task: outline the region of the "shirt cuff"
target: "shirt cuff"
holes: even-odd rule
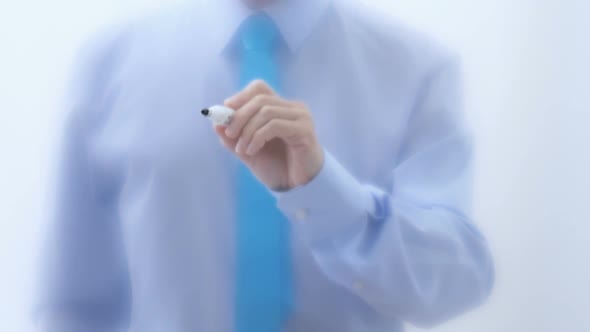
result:
[[[325,159],[323,167],[313,180],[305,185],[286,192],[274,193],[277,199],[277,204],[282,213],[298,227],[302,228],[311,241],[324,240],[352,229],[363,228],[368,220],[368,216],[374,213],[375,207],[375,201],[368,186],[360,184],[332,155],[325,151]]]

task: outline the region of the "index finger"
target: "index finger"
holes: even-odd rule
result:
[[[262,80],[256,80],[251,82],[248,86],[233,96],[225,100],[224,105],[232,109],[238,110],[254,97],[258,95],[275,95],[275,93],[269,85]]]

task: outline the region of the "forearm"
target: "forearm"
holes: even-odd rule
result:
[[[493,278],[493,268],[486,242],[466,216],[452,207],[429,202],[398,197],[358,181],[327,152],[326,161],[323,169],[312,182],[289,193],[279,194],[279,207],[305,235],[311,252],[327,276],[361,298],[381,314],[401,318],[419,325],[429,325],[449,318],[482,302],[490,290]]]

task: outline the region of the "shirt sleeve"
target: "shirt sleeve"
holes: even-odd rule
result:
[[[487,243],[470,218],[472,143],[462,117],[460,73],[457,61],[443,61],[424,79],[417,103],[410,116],[398,164],[392,166],[394,185],[388,190],[383,190],[357,179],[326,150],[324,167],[309,184],[278,195],[278,207],[304,235],[316,262],[330,279],[358,296],[382,315],[404,320],[419,326],[430,326],[451,318],[483,302],[490,292],[493,284],[494,270],[491,256]]]
[[[35,317],[41,331],[71,332],[118,331],[128,320],[130,304],[130,291],[127,267],[123,252],[120,226],[115,207],[116,202],[114,188],[92,157],[92,139],[100,122],[100,113],[106,103],[104,90],[112,58],[104,54],[102,39],[94,41],[93,47],[87,48],[76,70],[66,101],[69,114],[62,146],[57,179],[56,202],[53,214],[50,218],[48,235],[44,243],[41,289],[35,309]]]

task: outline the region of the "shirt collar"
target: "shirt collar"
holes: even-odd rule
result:
[[[283,38],[291,52],[296,52],[310,33],[331,0],[280,0],[263,9],[262,12],[266,13],[276,24]],[[249,9],[239,0],[207,0],[206,5],[205,12],[211,15],[208,24],[212,34],[214,46],[221,54],[231,43],[239,27],[244,20],[255,12]]]

